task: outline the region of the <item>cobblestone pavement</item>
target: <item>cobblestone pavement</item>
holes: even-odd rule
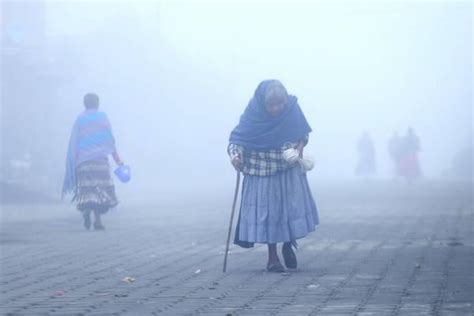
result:
[[[231,246],[227,273],[221,272],[231,200],[228,195],[192,201],[183,198],[174,203],[124,205],[104,217],[105,232],[84,231],[79,213],[69,205],[33,206],[4,206],[1,235],[1,297],[0,314],[5,315],[472,315],[474,291],[473,262],[474,256],[472,186],[466,184],[425,182],[409,186],[391,183],[374,182],[363,185],[313,185],[319,209],[321,224],[314,233],[299,241],[297,270],[279,274],[265,272],[266,247],[261,245],[249,250]],[[128,283],[122,280],[131,276]]]

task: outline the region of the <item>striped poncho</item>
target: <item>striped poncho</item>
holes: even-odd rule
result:
[[[66,194],[75,192],[76,186],[76,169],[82,162],[103,158],[105,158],[116,151],[114,139],[110,123],[105,113],[94,109],[88,109],[81,113],[77,118],[72,129],[67,153],[66,164],[66,168],[62,192],[62,197]]]

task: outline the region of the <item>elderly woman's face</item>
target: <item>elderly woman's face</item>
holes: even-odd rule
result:
[[[275,117],[279,115],[283,110],[285,106],[286,102],[284,100],[276,98],[271,98],[265,102],[265,108],[268,113],[272,116]]]
[[[269,86],[266,91],[264,103],[266,112],[270,114],[273,117],[275,117],[282,113],[288,101],[288,95],[285,88],[278,81]]]

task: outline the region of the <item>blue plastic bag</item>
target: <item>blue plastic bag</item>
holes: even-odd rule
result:
[[[130,181],[131,177],[131,171],[129,166],[125,165],[120,165],[122,166],[117,167],[114,172],[117,177],[121,182],[125,183]]]

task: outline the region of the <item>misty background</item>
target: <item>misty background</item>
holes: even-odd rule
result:
[[[101,98],[101,109],[107,113],[112,124],[119,154],[132,169],[132,183],[117,186],[121,200],[179,198],[199,193],[210,195],[231,191],[236,177],[226,152],[228,137],[260,81],[271,78],[279,79],[298,100],[313,130],[305,154],[315,159],[317,168],[309,174],[310,181],[351,180],[357,160],[356,142],[365,130],[369,132],[377,149],[377,178],[393,177],[392,163],[387,152],[387,143],[394,130],[403,136],[410,125],[421,139],[420,161],[424,176],[433,179],[472,178],[472,3],[468,1],[451,2],[359,1],[274,2],[266,1],[247,2],[183,1],[178,2],[128,1],[2,1],[1,6],[2,61],[1,78],[1,156],[0,175],[3,182],[18,182],[27,187],[58,197],[62,185],[69,134],[76,116],[83,110],[82,97],[86,92],[96,92]]]

